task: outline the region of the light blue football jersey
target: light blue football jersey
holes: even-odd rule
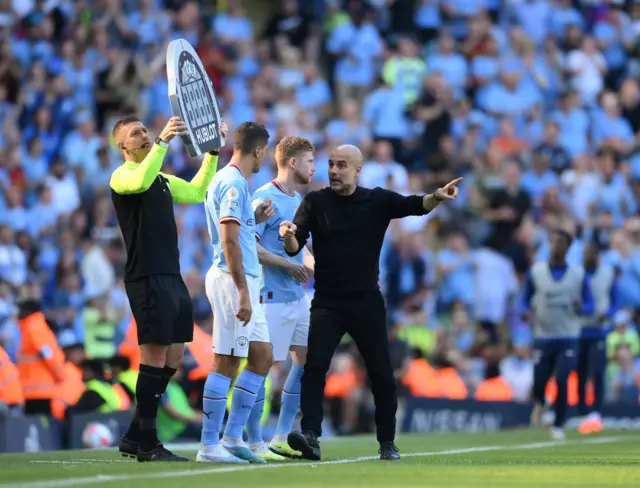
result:
[[[284,221],[293,221],[296,211],[302,200],[301,196],[297,193],[291,194],[284,190],[278,182],[274,180],[264,185],[255,192],[252,200],[253,208],[262,202],[271,199],[276,214],[266,221],[256,225],[256,236],[259,242],[264,248],[272,253],[284,258],[299,265],[303,265],[304,251],[293,257],[288,256],[284,248],[283,241],[279,234],[280,223]],[[303,285],[280,268],[263,266],[264,285],[261,291],[263,303],[280,303],[298,300],[304,296]]]
[[[229,271],[220,240],[220,225],[224,223],[235,222],[227,225],[240,225],[239,242],[242,255],[243,268],[246,275],[258,278],[260,274],[256,243],[256,233],[254,212],[251,202],[248,183],[238,166],[230,164],[217,173],[213,181],[208,188],[205,209],[207,217],[207,224],[213,247],[213,265],[228,273]]]

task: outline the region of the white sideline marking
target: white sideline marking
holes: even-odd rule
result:
[[[89,477],[60,479],[47,481],[9,484],[1,484],[0,488],[60,488],[69,486],[95,484],[110,482],[167,478],[173,478],[191,476],[214,475],[218,473],[227,473],[263,469],[302,468],[309,467],[314,468],[321,465],[329,465],[346,464],[377,460],[378,456],[361,457],[309,463],[296,463],[238,466],[215,468],[196,469],[155,473],[104,475],[97,475]],[[416,457],[427,457],[438,456],[521,449],[538,449],[542,448],[584,444],[597,444],[612,443],[625,438],[623,437],[600,437],[590,439],[554,441],[530,443],[518,445],[504,445],[484,446],[436,451],[401,454],[403,458]]]
[[[28,462],[35,464],[88,464],[105,463],[109,464],[116,463],[127,463],[131,464],[135,462],[135,460],[129,460],[131,461],[123,460],[97,459],[78,459],[74,460],[32,460]]]

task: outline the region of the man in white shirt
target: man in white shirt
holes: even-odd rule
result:
[[[378,141],[374,147],[374,158],[363,165],[359,180],[359,184],[364,187],[369,188],[381,187],[401,193],[407,192],[409,184],[409,176],[406,168],[394,160],[393,147],[388,141]]]

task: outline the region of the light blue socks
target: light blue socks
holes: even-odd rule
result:
[[[295,418],[300,408],[301,379],[304,371],[304,367],[294,364],[292,367],[285,383],[282,395],[282,401],[281,408],[277,425],[274,435],[285,435],[291,432]]]
[[[209,373],[205,384],[203,398],[203,422],[201,440],[202,446],[212,446],[220,443],[220,433],[226,409],[228,392],[231,383],[231,379],[216,373]]]
[[[247,428],[248,440],[250,444],[258,443],[263,441],[261,426],[261,422],[264,410],[266,393],[265,388],[266,378],[257,394],[255,402],[250,414],[246,428]]]
[[[244,370],[240,374],[234,386],[230,414],[225,428],[224,435],[233,439],[241,439],[244,428],[249,418],[258,394],[264,383],[266,377]]]

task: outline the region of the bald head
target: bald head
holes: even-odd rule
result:
[[[357,167],[363,165],[363,155],[360,150],[360,149],[353,145],[347,144],[339,146],[332,151],[330,158],[335,161],[344,161],[351,166]]]
[[[338,193],[347,195],[353,193],[357,184],[357,178],[363,165],[363,156],[360,150],[354,145],[340,145],[331,152],[329,160],[329,176],[331,188]]]

